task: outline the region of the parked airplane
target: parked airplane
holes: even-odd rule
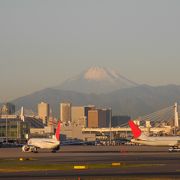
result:
[[[55,152],[60,149],[60,122],[59,122],[57,127],[55,136],[52,138],[32,138],[28,140],[27,144],[22,147],[22,151],[25,152],[38,152],[38,149],[49,149],[53,151],[51,152]]]
[[[128,123],[132,131],[134,137],[131,141],[131,142],[144,145],[157,146],[170,146],[175,148],[176,146],[176,148],[180,148],[180,136],[158,137],[151,137],[147,136],[143,133],[142,132],[138,126],[137,126],[131,119]]]

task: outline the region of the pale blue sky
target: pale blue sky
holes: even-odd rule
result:
[[[90,66],[101,66],[115,68],[123,75],[132,80],[139,83],[144,83],[152,85],[171,84],[180,84],[180,1],[176,0],[95,0],[14,0],[0,0],[0,101],[6,101],[27,94],[43,88],[58,85],[64,80],[79,73]]]

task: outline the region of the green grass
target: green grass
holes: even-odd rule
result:
[[[119,166],[112,166],[112,164],[74,164],[76,163],[72,164],[44,164],[38,163],[38,161],[34,159],[27,159],[23,161],[19,161],[19,159],[9,159],[7,160],[0,160],[0,172],[13,172],[32,171],[40,171],[59,170],[63,170],[61,171],[69,170],[73,170],[75,165],[76,166],[81,165],[85,165],[86,167],[86,169],[100,169],[119,168],[131,168],[146,167],[159,166],[163,166],[163,164],[127,164],[121,163],[121,165]]]

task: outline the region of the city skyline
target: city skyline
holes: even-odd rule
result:
[[[62,83],[66,79],[73,77],[88,68],[94,66],[98,66],[109,67],[117,70],[124,76],[140,84],[160,85],[169,84],[180,84],[179,76],[180,56],[179,50],[180,44],[179,33],[180,27],[179,22],[180,14],[179,9],[180,1],[175,1],[171,2],[162,0],[145,2],[143,1],[90,1],[33,1],[25,2],[21,0],[15,1],[0,1],[0,20],[1,24],[0,35],[0,81],[1,87],[0,102],[6,102],[21,96],[23,96],[44,88],[55,86]]]

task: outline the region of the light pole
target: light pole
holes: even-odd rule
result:
[[[6,110],[6,144],[8,141],[8,133],[7,120],[7,108]]]
[[[110,113],[110,146],[112,143],[112,134],[111,130],[112,126],[112,109],[109,109],[110,111],[109,115]]]

